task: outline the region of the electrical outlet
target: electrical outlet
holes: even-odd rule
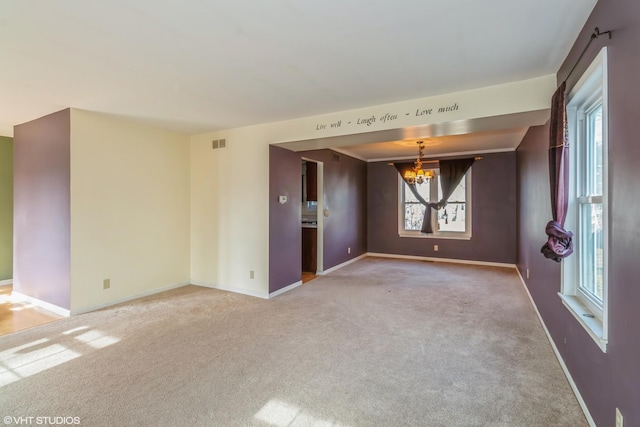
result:
[[[623,427],[623,417],[619,409],[620,408],[616,408],[616,427]]]
[[[349,246],[348,248],[348,254],[352,253],[351,252],[351,248]]]
[[[439,246],[438,245],[434,245],[434,251],[437,251],[435,252],[439,251]]]
[[[526,277],[528,280],[530,276],[530,272],[529,269],[526,269]]]
[[[250,270],[250,279],[254,279],[254,270]]]
[[[110,279],[104,279],[103,282],[103,289],[109,289],[110,287]]]

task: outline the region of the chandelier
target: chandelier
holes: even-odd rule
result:
[[[418,147],[418,156],[412,169],[405,171],[404,178],[407,183],[411,185],[416,184],[420,184],[428,182],[435,176],[432,170],[423,170],[422,165],[423,164],[422,159],[423,155],[424,145],[423,141],[417,141]]]

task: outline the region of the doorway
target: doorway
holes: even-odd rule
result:
[[[321,274],[323,270],[324,198],[324,166],[323,162],[303,157],[301,162],[302,188],[302,201],[301,214],[302,238],[301,252],[302,266],[302,280],[304,284],[313,279],[317,274]]]

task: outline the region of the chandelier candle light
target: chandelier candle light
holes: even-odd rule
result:
[[[404,177],[407,183],[411,185],[416,184],[420,184],[428,182],[435,176],[432,170],[423,170],[422,166],[423,162],[422,161],[424,146],[424,141],[417,141],[418,147],[418,156],[415,162],[415,165],[412,169],[405,172]]]

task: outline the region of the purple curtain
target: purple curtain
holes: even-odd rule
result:
[[[421,233],[432,234],[433,230],[431,222],[432,209],[438,210],[445,207],[449,198],[475,160],[474,158],[464,158],[466,159],[443,160],[439,160],[440,180],[443,195],[437,203],[429,203],[422,198],[417,191],[415,184],[409,184],[404,178],[404,173],[414,167],[414,163],[394,163],[394,165],[403,179],[419,202],[426,207],[421,229]]]
[[[545,230],[548,240],[541,249],[541,253],[547,258],[559,262],[573,252],[572,233],[563,229],[567,213],[569,180],[569,164],[568,137],[566,107],[566,82],[563,82],[553,95],[550,122],[549,159],[549,172],[552,216],[553,220],[548,223]]]

